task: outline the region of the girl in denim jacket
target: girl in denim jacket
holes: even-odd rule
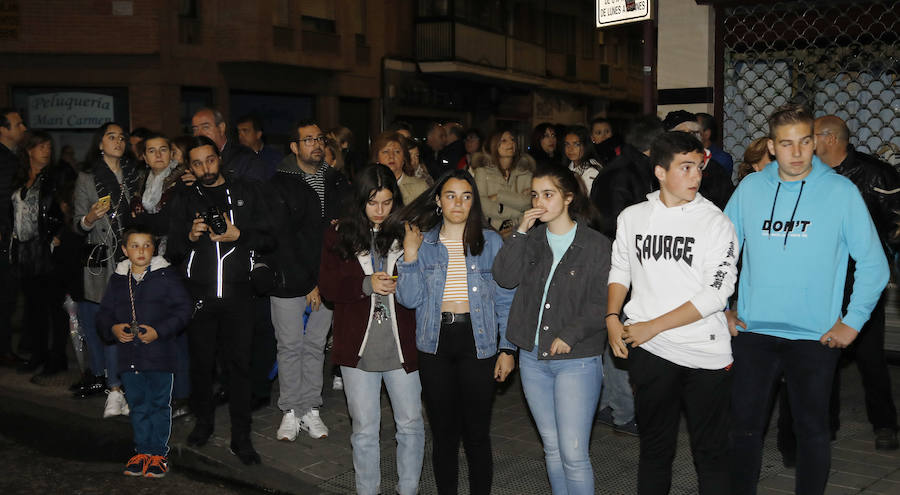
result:
[[[489,432],[491,409],[496,381],[503,382],[514,367],[513,345],[505,339],[506,323],[513,292],[501,288],[494,282],[491,270],[495,256],[503,243],[498,233],[483,228],[483,215],[474,179],[467,171],[455,170],[448,173],[398,215],[405,222],[404,256],[398,267],[397,299],[400,304],[416,310],[416,345],[419,352],[419,368],[425,404],[433,436],[433,467],[439,494],[457,494],[458,446],[461,437],[467,454],[470,494],[490,494],[493,471]]]

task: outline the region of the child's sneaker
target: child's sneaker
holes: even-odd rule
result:
[[[123,473],[128,476],[144,476],[147,467],[151,460],[151,457],[147,454],[136,454],[128,462]]]
[[[119,415],[128,414],[128,407],[123,393],[119,390],[110,390],[108,393],[104,409],[103,417],[106,418]]]
[[[167,457],[155,455],[150,457],[150,461],[145,471],[144,476],[150,478],[164,478],[168,470]]]

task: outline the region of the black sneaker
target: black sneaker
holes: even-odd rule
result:
[[[621,425],[615,425],[613,428],[615,433],[617,433],[632,436],[639,436],[638,426],[634,420],[628,422]]]
[[[207,423],[198,421],[194,428],[187,438],[187,445],[193,447],[202,447],[209,441],[214,429],[212,425]]]
[[[876,436],[875,443],[876,450],[888,451],[897,450],[900,445],[898,441],[897,431],[892,428],[880,428],[874,431]]]
[[[261,464],[261,458],[254,448],[249,438],[238,440],[232,440],[230,447],[230,452],[234,455],[238,457],[243,464],[248,465]]]
[[[612,411],[611,407],[606,406],[597,413],[596,420],[600,423],[610,427],[615,427]]]

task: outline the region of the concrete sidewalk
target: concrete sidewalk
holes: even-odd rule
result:
[[[355,493],[350,442],[351,426],[343,393],[327,389],[321,413],[331,433],[327,439],[314,440],[302,433],[294,443],[276,441],[274,436],[282,416],[276,407],[268,407],[253,415],[253,441],[263,460],[262,466],[246,467],[228,452],[229,430],[227,407],[217,408],[216,432],[208,445],[198,449],[187,448],[184,441],[194,423],[180,419],[174,423],[170,456],[172,469],[188,469],[281,493],[312,494]],[[41,386],[29,383],[29,376],[0,368],[0,412],[4,417],[15,414],[28,415],[28,420],[50,431],[68,431],[88,448],[102,450],[114,459],[125,461],[130,440],[130,427],[126,418],[101,419],[104,396],[81,400],[71,399],[66,387],[78,379],[74,371]],[[826,494],[866,493],[900,494],[900,452],[882,453],[875,451],[872,431],[866,420],[860,378],[854,365],[844,369],[842,427],[833,446],[832,472]],[[529,415],[519,386],[518,375],[514,375],[514,383],[497,395],[492,423],[495,470],[493,494],[550,494],[540,441]],[[610,428],[596,423],[591,444],[591,455],[595,472],[597,493],[610,494],[636,493],[638,438],[614,434]],[[759,494],[789,493],[793,491],[793,470],[783,468],[775,443],[774,421],[766,442]],[[396,485],[394,427],[387,396],[382,394],[382,450],[383,494],[393,493]],[[682,427],[673,472],[672,494],[696,493],[696,481],[686,433]],[[430,434],[426,442],[426,455],[420,488],[422,494],[436,493],[430,462]],[[465,463],[461,451],[460,462],[460,493],[467,493]],[[891,367],[896,399],[900,395],[900,367]]]

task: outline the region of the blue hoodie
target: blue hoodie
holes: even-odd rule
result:
[[[888,280],[889,274],[887,262],[871,217],[856,186],[814,156],[810,174],[802,181],[785,182],[779,178],[777,162],[773,162],[762,171],[748,175],[740,184],[725,209],[725,214],[732,220],[742,251],[742,269],[739,282],[738,317],[747,324],[747,331],[794,340],[819,340],[841,317],[845,324],[859,331],[868,319]],[[851,299],[845,315],[840,315],[849,255],[857,262]]]

